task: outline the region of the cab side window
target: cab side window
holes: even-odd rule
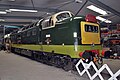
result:
[[[47,17],[49,18],[44,19],[41,24],[43,29],[51,28],[53,25],[53,21],[51,17]]]
[[[61,21],[66,19],[70,17],[69,13],[62,13],[60,14],[56,17],[58,21]]]

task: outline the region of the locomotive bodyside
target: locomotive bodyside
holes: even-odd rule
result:
[[[99,26],[97,23],[89,22],[90,21],[86,22],[85,19],[85,17],[81,16],[72,16],[72,14],[70,12],[66,11],[64,13],[64,11],[51,16],[46,18],[37,23],[38,24],[32,25],[34,26],[33,28],[29,28],[25,30],[23,30],[15,34],[18,35],[19,33],[19,37],[16,37],[16,39],[19,38],[19,43],[17,40],[17,42],[12,44],[12,48],[13,52],[17,52],[21,54],[28,55],[31,57],[34,57],[40,59],[40,56],[45,57],[44,54],[48,56],[46,57],[51,60],[48,61],[52,60],[53,56],[56,57],[56,56],[59,57],[57,60],[62,57],[66,56],[70,58],[71,59],[78,59],[82,57],[80,55],[87,51],[88,53],[91,52],[99,55],[99,50],[101,49],[100,40],[100,31]],[[64,15],[62,19],[58,19],[61,18],[61,15]],[[16,40],[13,37],[12,41]],[[13,36],[15,35],[14,33]],[[12,39],[12,34],[11,37]]]

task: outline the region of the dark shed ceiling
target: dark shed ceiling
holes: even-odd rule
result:
[[[78,0],[76,1],[80,1],[80,3],[77,3],[75,2],[76,0],[0,0],[0,11],[4,11],[10,9],[10,8],[13,9],[35,9],[39,11],[36,13],[20,12],[7,12],[7,14],[0,14],[0,19],[4,19],[6,21],[0,22],[1,25],[15,25],[19,26],[23,25],[30,24],[30,23],[40,19],[40,18],[44,17],[48,15],[47,13],[52,14],[59,11],[68,10],[74,13],[75,15],[80,8],[84,4],[86,0]],[[97,6],[98,7],[99,7],[109,12],[110,14],[107,16],[103,16],[106,18],[112,21],[112,22],[111,26],[112,25],[120,24],[120,0],[88,0],[87,4],[80,10],[82,11],[79,11],[78,15],[84,15],[84,16],[89,13],[90,13],[96,16],[101,15],[86,8],[86,7],[92,4]],[[106,26],[106,24],[101,22],[102,24],[102,25]]]

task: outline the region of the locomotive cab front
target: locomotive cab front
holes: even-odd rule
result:
[[[97,25],[97,21],[95,17],[96,16],[94,16],[90,14],[89,14],[87,15],[86,16],[85,21],[81,21],[80,24],[81,39],[81,45],[80,50],[82,48],[81,52],[82,50],[82,52],[79,53],[80,57],[84,58],[85,59],[90,59],[92,56],[92,59],[88,61],[91,61],[94,57],[96,57],[100,56],[101,45],[100,40],[100,29],[98,23]]]

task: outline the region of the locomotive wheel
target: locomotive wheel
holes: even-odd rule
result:
[[[48,65],[52,65],[51,62],[52,56],[47,54],[46,55],[46,64]]]
[[[48,63],[47,58],[47,54],[45,53],[43,53],[43,61],[42,59],[43,63],[47,64]]]
[[[36,52],[35,59],[36,60],[38,61],[39,60],[39,56]]]
[[[49,62],[50,64],[48,65],[54,66],[54,56],[51,56]]]
[[[55,67],[59,67],[60,69],[61,65],[61,61],[60,56],[55,56],[54,59],[54,65]]]
[[[35,52],[33,50],[31,57],[32,60],[35,60]]]
[[[72,62],[70,57],[66,56],[63,58],[63,67],[62,68],[66,71],[68,71],[72,69]]]
[[[38,59],[37,60],[41,62],[42,62],[42,56],[43,56],[41,52],[38,56]]]
[[[77,71],[76,67],[74,66],[78,63],[79,59],[73,59],[72,62],[72,70]]]

